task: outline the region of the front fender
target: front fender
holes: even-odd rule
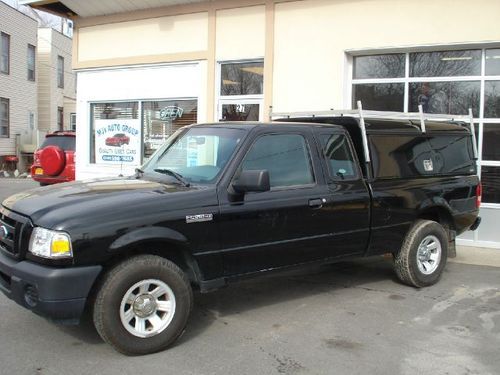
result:
[[[166,240],[182,246],[187,246],[188,240],[183,234],[169,228],[161,227],[156,227],[144,227],[133,230],[119,237],[110,245],[109,250],[112,252],[119,250],[142,241],[164,241]]]

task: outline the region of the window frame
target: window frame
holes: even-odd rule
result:
[[[0,97],[0,103],[2,103],[2,102],[7,104],[7,114],[6,118],[7,123],[6,128],[6,135],[0,135],[0,138],[10,138],[10,99],[8,98]],[[4,119],[0,118],[0,127],[4,127],[4,125],[2,125],[3,120]]]
[[[313,182],[308,184],[304,184],[283,186],[271,186],[269,192],[273,193],[283,191],[288,191],[300,189],[313,188],[318,185],[318,174],[316,170],[309,137],[305,134],[299,131],[287,131],[285,132],[262,132],[254,136],[249,145],[245,150],[243,154],[239,159],[238,163],[230,179],[230,185],[237,179],[247,156],[257,141],[263,137],[268,136],[295,135],[302,137],[304,141],[307,152],[310,169]]]
[[[36,46],[32,45],[33,44],[28,44],[27,47],[27,80],[30,81],[35,82],[36,80]],[[30,62],[31,56],[32,58],[32,68],[33,74],[31,79],[30,75],[31,70],[30,67]],[[32,50],[32,56],[30,54]]]
[[[64,81],[65,67],[64,69],[65,60],[63,56],[58,55],[57,58],[57,87],[60,88],[64,88]]]
[[[263,87],[262,94],[240,95],[222,95],[221,92],[222,86],[221,82],[222,78],[222,65],[229,64],[241,64],[262,62],[264,68],[265,61],[263,57],[258,57],[260,58],[236,60],[222,60],[217,62],[216,81],[215,90],[216,88],[216,94],[215,111],[216,121],[220,121],[222,116],[222,106],[229,104],[243,104],[241,105],[250,104],[259,104],[259,117],[258,121],[262,121],[264,114],[264,93],[265,77],[263,74]]]
[[[344,182],[349,181],[356,181],[361,179],[361,174],[359,162],[350,137],[346,134],[340,131],[321,129],[323,130],[319,130],[314,134],[317,145],[321,151],[321,157],[324,163],[324,168],[326,168],[327,174],[327,182],[334,183]],[[349,178],[341,178],[333,174],[329,160],[326,155],[322,145],[320,137],[327,135],[338,135],[344,137],[350,154],[353,162],[355,175]]]
[[[11,50],[11,35],[4,32],[0,32],[0,73],[8,75],[10,74],[10,70]],[[3,56],[3,42],[4,38],[6,38],[8,46],[7,47],[7,69],[3,70],[1,66],[1,60]]]
[[[496,124],[500,127],[500,118],[490,118],[484,117],[485,111],[485,88],[486,82],[496,81],[500,81],[500,75],[486,75],[486,51],[494,49],[499,49],[500,45],[471,46],[464,45],[459,47],[446,45],[436,46],[431,49],[424,46],[416,46],[412,48],[396,51],[389,49],[370,50],[364,51],[347,51],[348,67],[346,71],[347,86],[346,99],[349,101],[346,103],[349,107],[353,106],[354,94],[353,86],[357,84],[398,83],[404,83],[404,100],[403,104],[404,112],[408,112],[410,107],[410,83],[439,82],[480,81],[479,111],[478,116],[475,116],[473,120],[478,130],[478,149],[477,172],[480,179],[481,177],[482,167],[488,166],[495,167],[500,167],[500,160],[483,160],[482,150],[483,148],[484,123],[491,124]],[[410,77],[410,54],[418,52],[432,52],[451,51],[454,50],[481,50],[481,69],[479,75],[469,76],[414,77]],[[386,78],[354,79],[354,58],[360,56],[373,55],[394,54],[397,53],[405,53],[405,75],[401,78]],[[480,207],[500,209],[500,203],[490,203],[482,202]]]
[[[57,123],[58,131],[63,131],[64,129],[64,107],[58,106],[57,109]]]
[[[75,131],[76,131],[76,114],[75,112],[71,112],[70,115],[70,130]]]

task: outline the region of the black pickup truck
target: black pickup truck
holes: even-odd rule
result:
[[[0,213],[0,290],[14,301],[38,314],[60,322],[77,323],[86,306],[90,309],[97,330],[104,340],[125,354],[146,354],[164,349],[183,333],[193,304],[193,288],[205,292],[214,290],[240,278],[274,270],[314,263],[329,263],[348,258],[393,254],[396,273],[403,283],[416,287],[430,286],[439,279],[457,234],[477,227],[481,188],[476,172],[471,132],[461,124],[427,122],[425,132],[410,121],[367,119],[362,135],[357,118],[351,117],[292,120],[276,123],[230,123],[187,126],[175,133],[134,176],[63,184],[56,187],[39,188],[14,195],[3,201]]]

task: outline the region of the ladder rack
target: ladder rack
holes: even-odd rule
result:
[[[345,116],[350,117],[359,118],[359,124],[361,131],[365,158],[366,162],[370,162],[370,158],[365,123],[365,119],[380,119],[403,120],[415,120],[420,122],[420,128],[422,133],[426,133],[426,121],[461,122],[467,123],[470,127],[473,146],[474,157],[477,161],[478,155],[475,132],[475,127],[473,119],[472,108],[469,108],[469,115],[459,115],[437,114],[424,113],[422,105],[418,106],[420,112],[401,112],[385,111],[363,110],[361,101],[357,101],[357,109],[319,111],[293,112],[271,112],[270,117],[272,120],[278,118],[323,117],[332,117],[330,116],[343,117]]]

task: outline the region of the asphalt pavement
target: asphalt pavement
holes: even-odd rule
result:
[[[209,294],[195,294],[195,307],[185,333],[173,347],[163,352],[143,357],[126,357],[114,351],[100,339],[87,316],[80,326],[59,326],[35,315],[0,295],[0,374],[145,374],[434,374],[500,374],[500,268],[453,263],[448,263],[440,283],[428,288],[416,289],[402,285],[394,276],[390,259],[378,257],[268,276],[263,278],[243,282]],[[37,186],[30,180],[0,179],[0,200],[15,192]]]

